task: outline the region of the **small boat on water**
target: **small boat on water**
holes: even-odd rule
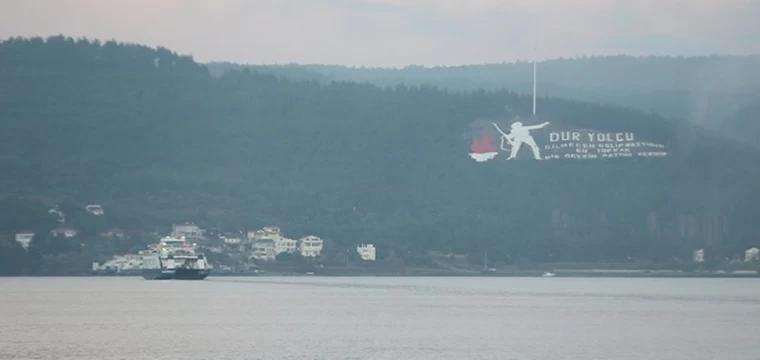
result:
[[[545,272],[540,276],[545,277],[553,277],[557,274],[550,272]]]
[[[143,277],[148,280],[204,280],[210,273],[211,268],[205,258],[204,254],[195,251],[195,244],[187,243],[184,237],[172,238],[174,237],[165,237],[161,239],[159,244],[155,245],[148,251],[141,252],[142,258],[141,272]]]

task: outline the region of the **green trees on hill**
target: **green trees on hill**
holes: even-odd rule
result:
[[[621,105],[680,119],[715,130],[729,137],[757,145],[758,130],[750,124],[733,119],[747,107],[760,102],[760,56],[665,57],[661,56],[637,57],[619,55],[547,60],[539,64],[538,88],[539,95],[572,99],[591,102]],[[380,86],[394,86],[400,83],[417,86],[434,86],[451,91],[466,91],[507,89],[520,93],[532,93],[532,64],[527,62],[513,63],[440,67],[409,66],[401,69],[377,68],[355,68],[333,65],[244,65],[228,63],[212,63],[207,66],[212,75],[219,76],[230,70],[249,69],[278,76],[326,82],[333,81],[367,82]],[[756,118],[759,112],[753,111]]]
[[[753,243],[757,225],[752,214],[758,211],[759,154],[711,133],[627,109],[552,99],[541,100],[541,116],[571,127],[635,131],[671,145],[674,151],[669,158],[598,161],[504,162],[475,163],[467,155],[470,143],[462,137],[469,123],[480,117],[504,118],[506,107],[519,114],[530,113],[531,98],[504,91],[454,93],[429,86],[378,86],[357,83],[296,80],[242,70],[211,78],[206,68],[174,53],[138,46],[57,39],[14,39],[0,44],[0,164],[0,192],[24,198],[41,197],[51,204],[67,197],[82,204],[93,202],[103,205],[115,220],[107,225],[148,232],[172,222],[202,220],[228,230],[245,229],[276,223],[295,236],[315,234],[333,239],[339,249],[368,241],[403,258],[431,251],[489,254],[489,262],[618,260],[685,257],[694,249],[708,245],[726,255]],[[0,231],[10,237],[17,227],[6,225]]]

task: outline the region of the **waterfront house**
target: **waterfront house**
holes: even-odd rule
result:
[[[375,261],[376,259],[376,249],[374,245],[372,244],[362,244],[358,246],[357,245],[356,250],[362,260],[367,261]]]
[[[314,257],[319,256],[323,248],[323,240],[319,237],[312,235],[304,237],[299,240],[299,251],[303,257]]]
[[[277,254],[284,253],[294,253],[298,248],[298,241],[280,236],[279,236],[273,239],[275,244]]]
[[[253,247],[252,258],[263,261],[271,261],[275,260],[277,253],[275,244],[273,240],[269,239],[261,239],[254,242]]]
[[[752,248],[745,251],[745,261],[747,262],[752,261],[756,261],[760,260],[760,249],[756,248]]]
[[[704,262],[704,256],[705,254],[704,249],[698,249],[700,250],[695,250],[693,253],[693,262],[698,263]]]

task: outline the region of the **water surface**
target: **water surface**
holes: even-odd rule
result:
[[[599,278],[346,278],[290,277],[209,278],[203,282],[147,281],[140,278],[0,278],[0,359],[395,359],[428,359],[631,360],[635,359],[692,360],[709,359],[760,360],[757,344],[760,328],[760,282],[756,279],[621,279]]]

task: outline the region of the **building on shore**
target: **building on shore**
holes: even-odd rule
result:
[[[203,235],[203,230],[193,223],[184,223],[180,224],[173,224],[171,236],[176,238],[183,237],[187,240],[191,242],[196,242],[202,239]]]
[[[356,250],[362,260],[367,261],[375,261],[376,259],[376,249],[374,245],[372,244],[361,244],[356,247]]]
[[[101,264],[94,262],[92,265],[92,271],[109,272],[135,271],[141,269],[142,263],[142,256],[139,254],[127,254],[125,255],[115,255],[110,259]]]
[[[225,234],[218,237],[222,240],[224,244],[232,246],[236,245],[240,245],[243,241],[243,240],[240,235],[232,234]]]
[[[323,248],[323,240],[318,237],[313,235],[309,235],[304,237],[299,240],[298,245],[298,249],[302,257],[316,257],[320,255]]]
[[[21,231],[23,232],[16,233],[15,236],[15,240],[26,250],[30,247],[35,234],[34,232],[28,231]]]
[[[67,227],[60,227],[52,230],[51,231],[51,235],[55,237],[63,236],[64,237],[69,238],[77,236],[79,232],[75,229]]]
[[[705,261],[704,260],[705,253],[704,249],[698,249],[693,252],[693,262],[697,263],[701,263]]]
[[[117,228],[112,228],[107,230],[100,233],[99,236],[103,238],[114,239],[118,239],[120,240],[128,238],[128,237],[125,231]]]
[[[760,260],[760,249],[754,247],[745,251],[745,262],[756,261]]]
[[[267,226],[260,230],[248,231],[248,239],[253,242],[254,255],[252,257],[259,260],[269,261],[274,259],[278,254],[285,253],[295,253],[298,249],[298,241],[284,236],[279,227],[273,226]]]
[[[251,257],[256,260],[265,261],[274,261],[277,255],[276,246],[273,240],[269,239],[260,239],[253,243],[252,253]]]
[[[248,241],[252,242],[252,253],[251,258],[263,261],[270,261],[275,260],[276,256],[283,253],[297,253],[304,257],[316,257],[320,255],[323,249],[323,240],[317,236],[311,235],[303,237],[298,240],[292,239],[285,236],[280,228],[276,226],[266,226],[259,230],[248,230],[247,235]]]

